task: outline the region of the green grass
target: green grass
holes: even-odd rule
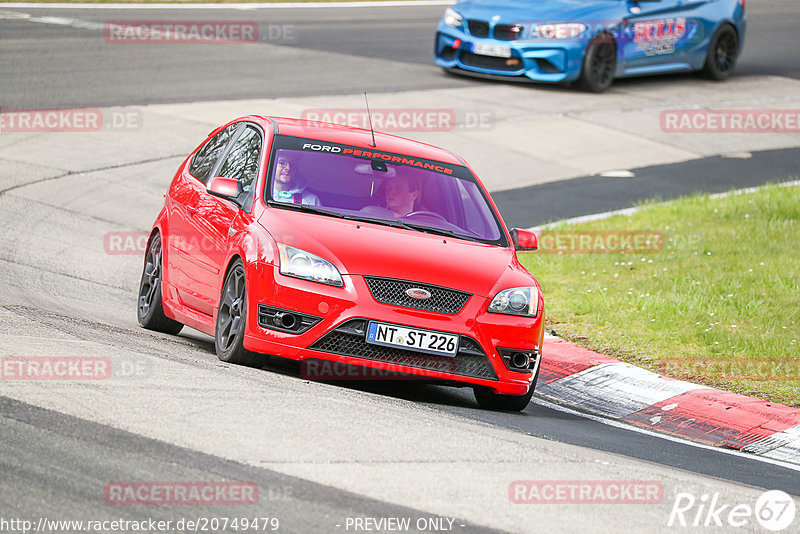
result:
[[[562,254],[528,253],[519,256],[540,283],[545,299],[547,328],[565,339],[659,373],[794,406],[800,406],[800,187],[770,186],[759,191],[717,198],[701,195],[666,203],[645,203],[637,213],[570,227],[560,226],[550,231],[654,231],[663,234],[663,249],[649,253]]]

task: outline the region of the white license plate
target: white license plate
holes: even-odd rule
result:
[[[510,58],[512,54],[509,46],[500,45],[488,43],[473,43],[472,48],[472,52],[475,54],[498,57]]]
[[[398,325],[370,321],[366,336],[367,343],[404,349],[438,355],[454,357],[458,350],[459,337],[456,335],[433,331],[405,327]]]

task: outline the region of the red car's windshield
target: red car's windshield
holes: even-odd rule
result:
[[[270,173],[265,198],[277,205],[309,206],[317,211],[355,218],[395,224],[422,231],[438,230],[442,233],[497,244],[505,242],[497,218],[471,173],[466,168],[404,155],[286,136],[276,136]]]

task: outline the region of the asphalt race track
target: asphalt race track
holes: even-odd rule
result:
[[[523,414],[483,412],[476,407],[471,391],[408,383],[320,383],[304,380],[292,364],[271,358],[260,371],[218,362],[211,338],[187,328],[176,338],[139,329],[134,313],[142,256],[108,249],[108,232],[146,232],[158,212],[173,171],[213,126],[245,113],[298,115],[309,108],[356,109],[365,90],[377,107],[454,108],[457,116],[477,109],[492,118],[489,127],[472,129],[463,124],[448,132],[398,132],[406,136],[452,148],[472,163],[492,192],[510,226],[526,226],[626,207],[651,197],[671,198],[700,191],[718,191],[798,178],[800,135],[775,133],[695,137],[658,131],[658,113],[687,106],[800,109],[800,41],[795,30],[800,20],[800,5],[794,0],[748,0],[748,38],[734,80],[716,85],[688,75],[618,81],[606,95],[587,95],[568,88],[491,82],[444,75],[431,61],[432,34],[444,6],[256,9],[73,9],[0,6],[0,109],[96,108],[108,114],[132,112],[137,124],[90,133],[0,132],[0,356],[103,356],[121,371],[102,383],[0,381],[0,532],[12,531],[2,519],[53,520],[165,520],[254,516],[280,519],[280,532],[355,532],[354,518],[406,517],[424,530],[540,532],[545,524],[550,531],[651,532],[688,530],[668,525],[676,494],[721,495],[726,504],[754,504],[764,489],[778,489],[800,497],[800,468],[615,425],[535,398]],[[103,40],[103,24],[111,20],[207,20],[256,21],[262,40],[245,45],[119,45]],[[510,502],[509,486],[515,480],[658,480],[665,492],[659,504],[601,505],[521,505]],[[105,490],[118,481],[222,481],[250,482],[259,488],[258,502],[238,505],[126,506],[109,503]],[[598,177],[603,170],[633,170],[634,178]],[[753,520],[744,531],[761,531]]]
[[[138,10],[10,9],[5,11],[99,23],[130,20],[245,20],[258,23],[262,42],[237,48],[234,54],[227,47],[147,46],[108,46],[96,36],[103,30],[60,23],[35,23],[10,18],[3,20],[1,71],[17,73],[0,79],[1,107],[66,107],[122,105],[226,99],[262,98],[461,87],[478,83],[446,75],[432,64],[433,33],[444,6],[421,6],[401,8],[220,10]],[[736,71],[738,75],[774,75],[800,79],[796,29],[797,5],[790,0],[775,2],[751,2],[746,47]],[[627,88],[649,83],[635,80],[622,83]],[[284,49],[280,55],[266,49],[276,45]]]

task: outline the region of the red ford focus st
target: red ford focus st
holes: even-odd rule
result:
[[[480,407],[521,411],[529,403],[538,376],[544,328],[543,299],[537,282],[517,260],[516,251],[536,249],[536,236],[523,230],[507,230],[485,189],[464,161],[446,150],[385,134],[350,127],[280,118],[246,116],[216,130],[179,167],[149,238],[138,302],[138,318],[143,327],[176,335],[185,324],[215,337],[216,353],[222,361],[254,366],[266,363],[265,354],[298,360],[370,368],[456,386],[472,386]]]

